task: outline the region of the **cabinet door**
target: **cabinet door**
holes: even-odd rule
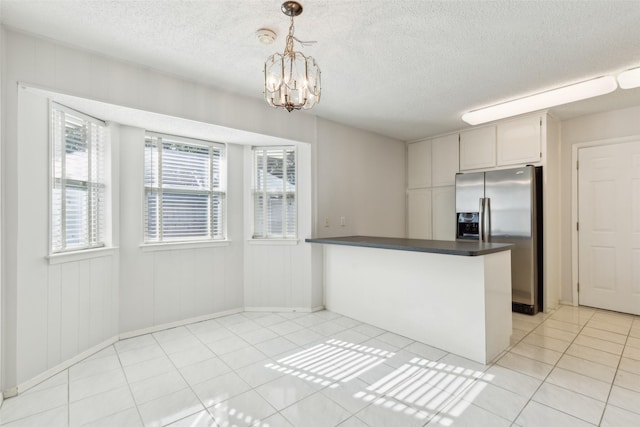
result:
[[[432,201],[433,225],[432,234],[434,240],[455,240],[455,229],[456,225],[455,208],[455,186],[436,188],[432,190]]]
[[[431,186],[431,141],[428,140],[407,144],[408,185],[408,188],[422,188]]]
[[[408,190],[408,234],[408,238],[423,239],[432,239],[432,224],[431,201],[431,190],[427,189],[419,189],[417,190]]]
[[[496,167],[496,130],[495,126],[491,126],[467,131],[460,133],[460,171],[467,170]]]
[[[455,175],[458,171],[459,164],[458,139],[458,133],[438,138],[432,140],[432,186],[448,186],[455,185]]]
[[[497,165],[503,165],[522,164],[538,162],[541,161],[541,118],[537,115],[508,121],[497,125]]]

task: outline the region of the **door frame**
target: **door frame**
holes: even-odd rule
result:
[[[579,239],[577,227],[578,219],[578,170],[577,166],[579,150],[585,148],[612,145],[640,141],[640,135],[634,135],[630,136],[613,138],[576,143],[572,144],[572,152],[571,167],[572,171],[571,196],[571,241],[572,246],[571,250],[572,264],[572,306],[579,306],[578,280],[579,278]]]

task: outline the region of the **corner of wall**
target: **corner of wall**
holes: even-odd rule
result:
[[[3,292],[5,280],[4,279],[4,273],[3,242],[3,230],[4,216],[2,212],[4,208],[4,197],[2,188],[4,181],[3,177],[4,169],[2,165],[3,159],[2,151],[4,150],[4,111],[3,107],[4,101],[4,63],[5,52],[4,43],[4,27],[0,22],[0,194],[3,194],[0,198],[0,406],[2,405],[3,397],[2,389],[4,389],[3,378],[3,361],[4,345],[3,340],[4,336],[3,332],[3,317],[4,313],[3,306]]]

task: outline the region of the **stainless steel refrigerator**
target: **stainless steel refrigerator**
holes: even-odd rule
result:
[[[456,175],[456,206],[457,240],[476,240],[488,242],[509,243],[515,245],[511,251],[512,275],[512,311],[533,314],[543,310],[542,301],[542,282],[543,278],[542,249],[542,167],[527,166],[518,168],[472,173],[461,173]]]

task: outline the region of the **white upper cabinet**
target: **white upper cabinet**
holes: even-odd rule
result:
[[[460,133],[460,171],[487,168],[496,167],[496,126],[489,126],[480,128],[466,131]]]
[[[430,140],[426,140],[413,143],[407,144],[408,176],[408,188],[411,189],[429,187],[431,186],[431,161],[432,157]]]
[[[497,165],[508,165],[532,163],[540,162],[542,156],[541,147],[542,137],[541,133],[542,123],[540,116],[536,115],[502,122],[497,124]]]
[[[431,185],[434,187],[455,185],[455,175],[458,171],[459,163],[459,140],[458,133],[449,135],[433,139],[431,143],[432,163],[432,180]]]

